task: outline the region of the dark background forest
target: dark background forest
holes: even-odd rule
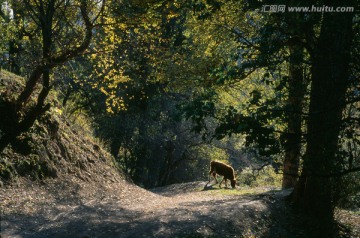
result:
[[[26,153],[28,147],[20,135],[28,130],[52,108],[61,108],[61,113],[93,135],[110,151],[118,166],[139,186],[149,188],[184,182],[207,179],[210,160],[218,160],[232,164],[238,176],[238,186],[251,185],[255,176],[264,173],[274,184],[283,188],[294,188],[290,201],[320,221],[324,233],[331,226],[335,206],[360,206],[360,133],[359,129],[360,85],[360,41],[358,1],[253,1],[191,0],[187,1],[137,0],[109,1],[63,0],[2,0],[0,16],[0,68],[26,78],[26,83],[19,95],[12,95],[5,90],[1,93],[0,152],[11,146]],[[316,6],[353,7],[353,12],[264,12],[264,6]],[[60,99],[55,103],[49,99],[54,93]]]

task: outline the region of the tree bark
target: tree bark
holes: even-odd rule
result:
[[[353,14],[349,13],[325,13],[317,46],[312,57],[312,77],[310,98],[309,115],[307,127],[307,149],[304,158],[304,164],[302,174],[294,193],[294,201],[313,218],[315,218],[318,224],[317,230],[319,237],[331,237],[332,233],[331,226],[333,218],[332,181],[328,175],[334,171],[335,162],[343,110],[345,106],[345,96],[349,72],[350,51],[352,39],[352,22]]]
[[[166,141],[166,143],[164,147],[166,152],[165,159],[163,164],[163,168],[160,172],[159,177],[159,186],[164,186],[168,184],[168,181],[170,177],[171,171],[172,173],[172,168],[174,161],[174,149],[175,149],[174,145],[172,141]]]
[[[283,189],[295,187],[297,182],[299,166],[300,155],[301,145],[301,136],[302,132],[301,127],[301,114],[303,106],[303,100],[305,92],[303,74],[304,76],[303,67],[303,47],[298,45],[294,45],[289,47],[290,48],[289,71],[289,87],[288,106],[289,110],[287,114],[287,121],[288,129],[286,142],[285,147],[285,157],[283,167],[283,176],[282,187]]]

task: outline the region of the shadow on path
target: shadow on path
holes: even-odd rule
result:
[[[57,211],[59,213],[45,213],[33,215],[23,214],[6,214],[1,217],[2,237],[84,237],[190,237],[303,237],[301,231],[293,229],[292,223],[297,221],[290,219],[290,211],[284,204],[283,199],[287,193],[280,191],[270,191],[255,195],[219,195],[209,196],[208,190],[187,193],[198,198],[193,200],[184,195],[176,195],[159,200],[157,205],[152,207],[146,202],[135,207],[122,205],[116,200],[86,204],[75,205],[61,211],[55,207],[46,207],[50,210]],[[215,189],[210,186],[210,190]]]

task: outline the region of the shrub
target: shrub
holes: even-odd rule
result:
[[[279,187],[281,186],[281,182],[282,176],[279,174],[275,173],[275,171],[272,166],[267,166],[265,167],[259,171],[253,169],[248,167],[244,169],[243,170],[239,175],[238,173],[237,182],[240,186],[241,186],[245,185],[250,187],[267,186],[272,186]]]

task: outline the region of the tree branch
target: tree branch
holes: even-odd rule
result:
[[[62,64],[71,59],[79,55],[85,51],[91,42],[93,25],[90,20],[89,16],[87,14],[87,4],[86,0],[81,1],[80,9],[83,20],[85,24],[86,30],[85,37],[83,41],[80,46],[74,48],[66,51],[56,56],[52,56],[48,58],[42,60],[36,68],[32,72],[26,84],[25,88],[19,96],[17,100],[17,111],[21,110],[28,102],[33,91],[41,76],[46,69],[51,69],[58,65]]]

